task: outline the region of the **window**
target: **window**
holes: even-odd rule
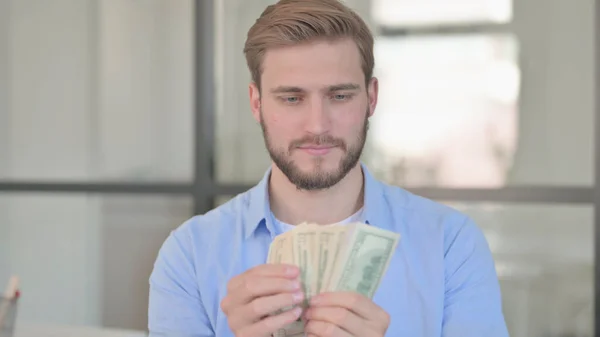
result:
[[[372,11],[373,17],[378,25],[391,26],[418,26],[452,24],[478,23],[482,22],[489,23],[505,23],[511,20],[512,16],[512,0],[460,0],[456,1],[434,0],[372,0]]]
[[[374,71],[380,82],[380,91],[378,107],[371,123],[371,165],[380,177],[393,184],[404,186],[494,187],[506,185],[514,159],[517,141],[517,121],[520,77],[516,42],[512,35],[471,35],[401,37],[380,37],[377,41],[375,52],[377,65]]]

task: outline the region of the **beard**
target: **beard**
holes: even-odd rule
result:
[[[301,190],[313,191],[327,189],[335,185],[342,180],[359,161],[366,141],[369,123],[368,118],[368,110],[365,114],[365,119],[361,129],[352,143],[347,143],[342,139],[333,137],[329,135],[307,136],[300,139],[292,141],[287,148],[276,147],[269,135],[269,132],[263,120],[261,110],[260,122],[266,147],[272,160],[294,186]],[[343,156],[340,160],[337,168],[327,171],[322,166],[324,158],[318,157],[314,157],[315,167],[311,172],[305,172],[298,167],[291,157],[292,152],[301,146],[307,144],[329,146],[335,146],[343,151]]]

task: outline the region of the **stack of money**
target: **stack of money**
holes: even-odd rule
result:
[[[311,297],[323,292],[340,291],[352,291],[357,292],[367,297],[372,298],[387,270],[390,261],[401,236],[397,233],[381,229],[361,223],[353,223],[345,225],[333,225],[325,226],[314,224],[302,223],[292,230],[276,237],[270,246],[267,263],[281,263],[297,265],[300,269],[300,279],[305,297],[303,307],[307,307]],[[301,319],[275,333],[274,337],[304,336],[304,325]],[[283,308],[279,313],[292,308]]]

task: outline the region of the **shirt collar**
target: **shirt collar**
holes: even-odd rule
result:
[[[270,174],[272,169],[270,167],[265,173],[263,177],[258,184],[249,191],[248,216],[245,220],[244,237],[248,238],[261,226],[265,226],[272,236],[276,235],[273,222],[272,221],[268,191]],[[368,224],[385,229],[392,229],[391,219],[387,202],[384,185],[373,177],[365,165],[361,163],[364,180],[364,218]]]

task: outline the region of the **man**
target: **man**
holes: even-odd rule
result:
[[[390,336],[498,337],[508,336],[502,312],[500,292],[491,253],[481,232],[470,219],[454,210],[375,180],[359,161],[366,137],[369,118],[373,115],[377,104],[378,82],[373,76],[373,38],[364,22],[351,10],[335,0],[284,0],[266,9],[250,30],[244,50],[252,77],[249,92],[252,114],[262,128],[266,146],[274,163],[257,186],[220,207],[188,221],[170,235],[160,252],[150,279],[149,328],[151,335],[179,336],[258,337],[266,336],[301,317],[306,320],[305,332],[309,336],[371,337]],[[274,316],[269,314],[303,300],[297,267],[265,263],[270,243],[274,237],[305,221],[326,224],[358,221],[399,233],[401,239],[379,288],[372,300],[351,292],[329,292],[314,297],[307,311],[289,310]]]

